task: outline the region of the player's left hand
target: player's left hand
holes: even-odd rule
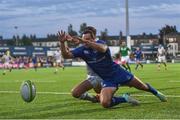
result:
[[[63,30],[59,31],[58,32],[58,40],[62,43],[64,43],[67,39],[67,37],[65,31],[61,31]]]

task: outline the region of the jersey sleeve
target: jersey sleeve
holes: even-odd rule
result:
[[[102,40],[99,40],[95,42],[98,43],[106,45],[106,42]]]
[[[79,48],[74,48],[76,49],[70,51],[72,52],[74,58],[78,57],[82,58],[83,57],[83,53],[84,47],[77,47]]]

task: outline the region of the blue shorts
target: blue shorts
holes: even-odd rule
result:
[[[108,80],[103,80],[101,84],[102,84],[102,88],[109,87],[113,87],[118,88],[118,87],[126,84],[132,80],[133,80],[134,76],[131,74],[129,74],[124,77],[123,78],[125,79],[120,78],[118,81]],[[122,80],[121,81],[121,79],[122,79]]]
[[[136,61],[141,61],[141,58],[135,58]]]

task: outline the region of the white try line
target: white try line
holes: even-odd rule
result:
[[[6,80],[1,81],[0,79],[0,83],[22,83],[24,81],[16,80],[12,80],[4,81]],[[38,83],[56,83],[56,81],[50,81],[38,80],[34,80],[31,82]]]
[[[171,81],[167,81],[169,82],[176,83],[180,82],[180,80],[178,81],[173,80]]]
[[[37,94],[44,94],[57,95],[69,95],[72,93],[66,92],[37,92]],[[20,91],[0,91],[0,95],[2,93],[17,94],[20,94]],[[154,95],[146,95],[148,94],[142,95],[138,94],[135,94],[131,96],[144,97],[154,97]],[[180,95],[165,95],[166,97],[173,98],[180,98]]]
[[[70,95],[72,93],[64,92],[37,92],[37,94],[45,94],[58,95]],[[4,93],[15,94],[20,94],[20,91],[0,91],[0,93]]]

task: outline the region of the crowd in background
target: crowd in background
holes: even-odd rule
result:
[[[20,68],[18,69],[23,68],[32,67],[34,66],[33,61],[33,59],[36,59],[37,63],[37,66],[40,67],[51,67],[56,66],[56,63],[54,57],[50,56],[49,57],[47,56],[37,56],[36,58],[23,56],[18,56],[14,57],[10,57],[10,59],[9,66],[13,68]],[[0,61],[0,68],[3,68],[4,62],[3,58],[1,56]]]

